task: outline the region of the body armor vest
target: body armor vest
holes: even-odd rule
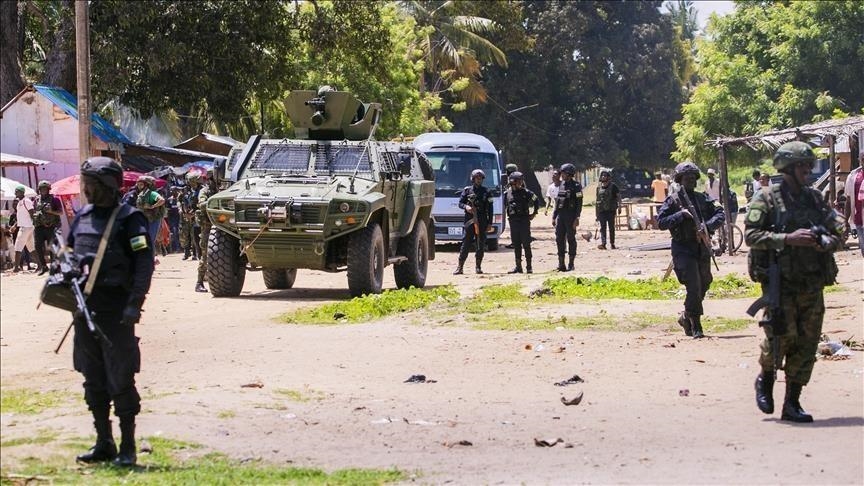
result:
[[[60,217],[56,215],[47,213],[47,211],[52,209],[52,203],[54,199],[54,196],[49,195],[47,201],[40,196],[37,200],[34,209],[34,225],[38,227],[40,226],[49,227],[60,227]]]
[[[118,212],[106,249],[97,278],[96,287],[118,287],[127,291],[131,289],[132,281],[132,260],[125,250],[127,242],[117,238],[126,218],[130,216],[136,209],[124,204]],[[93,206],[87,206],[81,211],[74,234],[74,252],[81,262],[91,265],[98,251],[99,245],[110,217],[110,211],[103,215],[94,213]]]
[[[605,187],[601,185],[598,186],[597,191],[597,201],[596,203],[597,211],[613,211],[617,209],[617,204],[614,195],[616,186],[611,183]]]
[[[516,190],[509,189],[507,193],[507,205],[506,209],[508,217],[513,218],[526,218],[530,215],[531,199],[527,190],[522,189]]]
[[[559,211],[573,211],[577,209],[578,205],[577,201],[582,197],[582,190],[580,185],[574,181],[562,182],[556,200],[556,206]]]

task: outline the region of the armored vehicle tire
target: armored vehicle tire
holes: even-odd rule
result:
[[[487,239],[486,244],[487,248],[485,248],[489,251],[497,251],[499,247],[499,241],[496,237],[495,239]]]
[[[297,269],[263,269],[262,273],[266,288],[271,289],[289,289],[293,287],[297,273]]]
[[[347,260],[347,275],[350,294],[355,297],[365,294],[376,294],[382,291],[383,274],[385,263],[385,252],[383,236],[380,227],[377,223],[371,223],[370,225],[352,234],[349,241]]]
[[[424,221],[418,220],[410,234],[400,240],[398,250],[399,255],[407,257],[407,261],[394,265],[394,273],[395,281],[398,288],[407,288],[413,286],[417,288],[424,288],[428,266],[428,240],[427,227]]]
[[[240,255],[239,240],[213,226],[210,231],[208,238],[208,246],[206,276],[211,294],[215,297],[231,297],[239,295],[243,287],[246,271],[244,260]]]

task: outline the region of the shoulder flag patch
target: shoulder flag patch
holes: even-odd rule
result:
[[[145,235],[139,235],[130,239],[130,244],[133,251],[137,251],[145,249],[148,247]]]

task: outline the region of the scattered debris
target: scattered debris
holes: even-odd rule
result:
[[[553,440],[549,439],[540,439],[534,438],[535,446],[540,447],[553,447],[559,443],[564,443],[563,439],[559,438]]]
[[[688,397],[690,393],[689,389],[680,389],[679,392],[679,396],[686,397]]]
[[[241,388],[263,388],[264,384],[263,383],[259,381],[254,381],[256,382],[252,382],[241,385]]]
[[[427,379],[425,375],[419,374],[411,375],[408,379],[403,382],[405,383],[437,383],[437,380]]]
[[[369,423],[373,424],[386,424],[391,423],[394,421],[389,417],[385,417],[380,419],[374,420]]]
[[[550,351],[553,353],[563,353],[566,349],[566,347],[564,346],[557,346]]]
[[[676,344],[673,342],[674,343],[664,344],[663,347],[670,348],[676,348]]]
[[[145,439],[144,439],[139,442],[139,452],[142,453],[152,453],[153,451],[152,445]]]
[[[529,292],[529,298],[535,298],[554,295],[551,289],[546,287],[540,287]]]
[[[467,446],[465,447],[473,446],[473,442],[466,440],[459,440],[461,441],[449,442],[445,442],[441,444],[445,446],[445,447],[452,448],[456,446]]]
[[[564,405],[568,406],[575,405],[579,405],[581,402],[584,395],[585,394],[581,391],[580,391],[577,396],[569,400],[562,396],[561,401]]]
[[[336,320],[342,319],[346,317],[346,316],[347,315],[342,312],[338,311],[333,314],[333,319]]]
[[[555,386],[567,386],[573,384],[579,383],[583,383],[584,381],[582,378],[577,375],[573,375],[572,377],[566,380],[554,383]]]
[[[640,270],[635,270],[627,272],[627,275],[642,275],[642,271]]]
[[[545,349],[545,345],[541,343],[536,345],[529,343],[524,346],[524,349],[530,351],[532,350],[536,352],[540,352],[544,350]]]
[[[817,347],[817,354],[821,359],[836,360],[850,359],[849,358],[852,354],[852,352],[845,342],[853,343],[851,336],[846,342],[840,341],[833,341],[828,338],[828,336],[823,334],[822,338]]]

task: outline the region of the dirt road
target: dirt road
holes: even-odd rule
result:
[[[801,402],[817,419],[813,425],[792,425],[759,413],[752,397],[761,332],[755,322],[746,329],[694,341],[671,329],[680,301],[621,301],[575,302],[562,307],[561,312],[623,316],[640,310],[670,317],[668,323],[634,332],[557,330],[522,332],[472,330],[460,316],[446,325],[432,324],[434,316],[421,312],[362,324],[330,326],[287,325],[275,321],[275,316],[290,309],[348,298],[345,275],[300,271],[294,290],[267,291],[259,275],[250,273],[241,298],[219,299],[193,292],[195,266],[173,254],[160,260],[139,330],[144,366],[137,380],[144,400],[138,433],[192,441],[236,457],[323,468],[395,468],[417,474],[419,483],[494,484],[648,483],[801,484],[861,484],[864,477],[864,361],[859,351],[846,361],[819,361]],[[42,279],[36,275],[2,275],[0,340],[2,389],[62,390],[70,397],[64,404],[36,415],[1,414],[0,429],[4,441],[52,429],[62,437],[91,437],[90,420],[81,397],[81,377],[71,369],[71,341],[55,356],[52,351],[69,319],[63,312],[48,308],[34,311]],[[485,275],[450,276],[456,257],[453,246],[439,248],[427,285],[455,284],[463,297],[490,283],[522,282],[526,289],[538,286],[556,264],[549,230],[536,232],[534,276],[504,274],[513,265],[510,249],[487,254]],[[862,260],[856,252],[839,253],[841,290],[826,294],[825,331],[833,338],[864,337],[862,318]],[[577,262],[579,275],[660,275],[669,260],[668,252],[602,251],[582,241]],[[708,300],[706,314],[745,318],[746,299]],[[51,445],[4,447],[1,464],[8,469],[28,455],[48,454]],[[619,248],[668,238],[660,231],[620,231]],[[719,258],[720,276],[733,271],[746,276],[746,254]],[[552,385],[577,373],[585,382],[565,387]],[[423,374],[437,383],[402,383],[412,374]],[[561,404],[582,391],[585,399],[576,407]],[[535,439],[558,440],[552,448],[535,446]],[[782,373],[774,395],[783,397]],[[534,226],[549,225],[546,217]],[[384,285],[393,288],[392,274]]]

